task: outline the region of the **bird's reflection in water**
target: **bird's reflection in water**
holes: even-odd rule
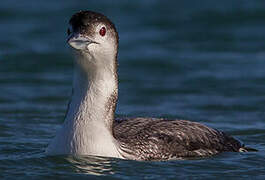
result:
[[[115,163],[117,160],[113,158],[104,157],[92,156],[66,156],[65,159],[69,162],[70,162],[74,171],[78,173],[84,173],[94,175],[101,175],[114,174],[113,163]]]

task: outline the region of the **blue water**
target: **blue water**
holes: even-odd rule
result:
[[[0,179],[19,179],[85,178],[99,179],[103,177],[107,179],[233,179],[265,179],[265,119],[264,115],[265,91],[265,2],[257,0],[233,0],[213,1],[209,0],[199,1],[194,0],[182,1],[157,0],[143,1],[106,1],[78,1],[70,0],[60,1],[48,0],[42,1],[28,0],[23,2],[12,0],[1,0],[0,7],[0,147]],[[140,162],[101,157],[75,157],[67,156],[47,157],[43,152],[62,123],[68,100],[71,94],[72,78],[72,55],[66,43],[67,23],[72,14],[77,11],[86,9],[102,12],[115,23],[120,35],[119,62],[119,103],[117,109],[117,116],[148,116],[186,119],[202,123],[224,131],[239,139],[247,145],[259,150],[259,152],[247,153],[224,153],[213,157],[201,159],[161,162]]]

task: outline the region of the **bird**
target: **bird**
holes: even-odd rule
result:
[[[49,145],[46,150],[47,155],[86,155],[110,157],[125,159],[144,161],[162,161],[178,159],[200,158],[212,156],[222,152],[246,152],[256,150],[249,147],[245,147],[240,141],[220,131],[199,123],[186,120],[148,117],[122,118],[115,117],[115,113],[118,96],[118,77],[117,73],[118,63],[117,57],[119,42],[119,37],[115,26],[109,18],[102,14],[97,12],[85,10],[77,12],[71,17],[67,31],[67,42],[73,50],[75,59],[74,62],[73,85],[71,98],[69,102],[63,125],[58,131],[56,135]]]

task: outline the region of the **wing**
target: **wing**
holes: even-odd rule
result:
[[[201,124],[184,120],[169,120],[153,118],[130,118],[122,120],[118,119],[114,125],[114,136],[120,143],[120,147],[125,157],[140,160],[163,160],[183,158],[202,157],[209,156],[220,152],[229,151],[238,151],[241,146],[240,142],[220,131],[213,129]]]

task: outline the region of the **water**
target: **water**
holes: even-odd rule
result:
[[[114,1],[55,1],[51,0],[39,1],[29,0],[22,3],[12,0],[2,0],[0,4],[1,39],[0,46],[0,178],[13,179],[17,178],[24,179],[72,178],[76,177],[83,178],[99,179],[103,176],[107,179],[210,179],[214,178],[225,179],[245,178],[265,179],[265,142],[265,120],[264,115],[265,93],[265,23],[265,2],[256,0],[248,1],[225,0],[220,2],[207,0],[200,2],[195,0],[183,1]],[[65,42],[66,38],[67,21],[73,13],[81,9],[88,9],[102,12],[110,17],[115,23],[120,34],[119,71],[119,102],[117,112],[117,116],[146,116],[180,118],[196,121],[227,132],[251,147],[259,149],[258,153],[224,153],[213,157],[202,159],[162,162],[140,162],[101,157],[73,157],[67,156],[45,157],[44,150],[62,122],[71,91],[72,69],[72,57],[69,49]]]

